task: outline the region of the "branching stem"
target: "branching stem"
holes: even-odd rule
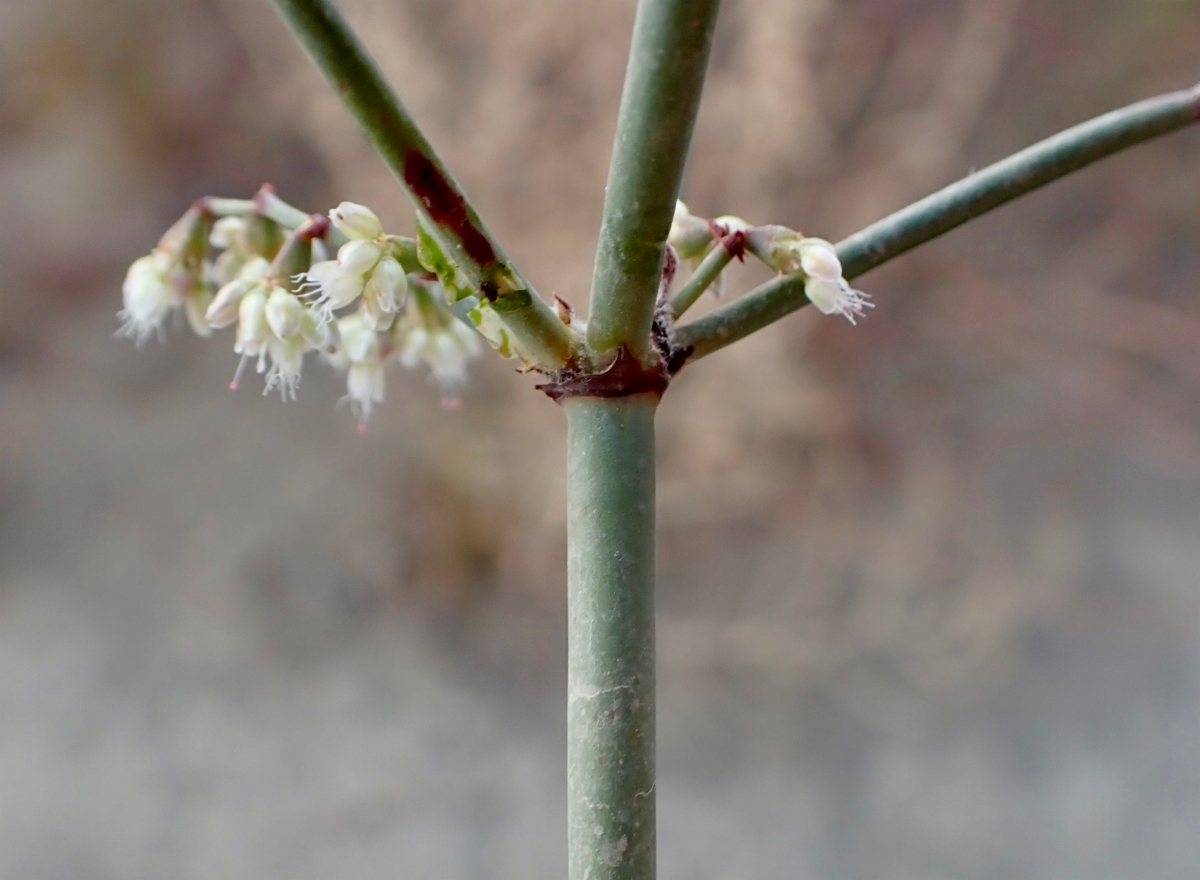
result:
[[[720,0],[639,0],[610,169],[592,284],[588,342],[599,353],[615,351],[625,344],[639,360],[646,361],[650,349],[649,335],[662,268],[664,245],[671,225],[701,95]]]
[[[670,304],[673,318],[679,319],[718,278],[734,257],[738,246],[729,240],[734,236],[726,236],[715,243],[712,248],[697,267],[691,276],[672,299]]]
[[[963,179],[879,221],[836,245],[846,279],[854,278],[1009,201],[1119,151],[1192,124],[1200,118],[1200,87],[1151,98],[1105,114],[1048,138]],[[700,358],[755,332],[807,304],[802,276],[783,276],[766,283],[732,303],[676,330],[676,344],[695,346],[691,359]]]
[[[356,119],[362,130],[434,229],[443,248],[478,289],[505,300],[501,320],[541,368],[552,371],[562,368],[571,355],[571,333],[513,266],[445,166],[331,0],[271,0],[293,33]]]

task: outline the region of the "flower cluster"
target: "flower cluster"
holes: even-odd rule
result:
[[[362,428],[385,394],[385,364],[394,361],[408,367],[427,367],[448,401],[453,401],[466,380],[466,364],[479,350],[478,334],[449,310],[439,284],[429,278],[415,258],[415,242],[385,234],[377,216],[364,206],[345,201],[325,217],[315,215],[296,227],[284,227],[258,211],[254,202],[241,214],[217,218],[208,201],[200,201],[164,235],[154,250],[131,265],[123,285],[122,334],[140,343],[162,333],[172,316],[182,310],[196,333],[208,337],[214,330],[236,325],[234,351],[241,357],[231,387],[237,389],[246,364],[253,361],[265,380],[264,395],[277,390],[283,400],[295,399],[306,353],[317,352],[347,375],[347,399]],[[324,258],[338,244],[335,259]]]
[[[668,241],[682,258],[695,262],[704,257],[718,239],[734,232],[743,233],[746,249],[780,274],[803,276],[806,296],[823,314],[841,314],[854,324],[856,317],[865,316],[865,309],[873,307],[867,294],[852,288],[842,276],[842,267],[834,246],[824,239],[809,237],[783,226],[776,225],[752,226],[737,216],[725,216],[709,221],[691,214],[684,202],[678,202]]]

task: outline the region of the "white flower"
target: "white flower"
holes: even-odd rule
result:
[[[374,329],[387,329],[394,319],[398,309],[405,302],[407,291],[407,276],[397,260],[390,256],[384,255],[365,284],[363,302],[365,315]]]
[[[162,335],[163,326],[175,309],[183,303],[171,279],[172,261],[169,255],[159,250],[135,260],[127,272],[122,290],[124,307],[117,316],[125,322],[118,334],[133,337],[139,346],[152,335]]]
[[[227,216],[216,219],[209,237],[209,241],[212,246],[219,249],[245,249],[246,222],[242,217],[234,216]]]
[[[230,388],[236,389],[247,360],[257,358],[256,372],[265,375],[264,395],[278,388],[283,400],[295,399],[301,375],[303,356],[308,351],[328,343],[330,332],[320,315],[303,305],[295,295],[278,286],[268,293],[262,286],[256,286],[243,296],[238,307],[238,328],[234,350],[241,358]]]
[[[375,214],[363,206],[344,201],[340,206],[329,213],[332,221],[350,240],[339,249],[337,259],[317,262],[304,274],[303,281],[306,288],[316,294],[316,304],[328,318],[336,310],[350,306],[364,293],[372,322],[381,329],[391,324],[392,318],[403,301],[407,290],[407,279],[399,263],[388,251],[387,239]]]
[[[364,278],[359,274],[347,272],[338,260],[328,260],[315,263],[304,275],[304,288],[314,290],[317,294],[316,303],[328,313],[347,306],[354,302],[362,293],[364,286]]]
[[[383,365],[383,348],[379,335],[359,312],[338,320],[340,345],[335,352],[327,356],[331,363],[347,372],[347,393],[346,397],[359,421],[359,431],[364,430],[374,406],[383,402],[385,397],[385,377]]]
[[[124,322],[117,335],[132,337],[139,346],[151,336],[156,335],[162,338],[165,324],[177,309],[184,307],[189,324],[198,335],[209,336],[212,330],[203,317],[211,299],[211,294],[196,272],[181,264],[168,252],[157,249],[151,253],[138,259],[130,266],[122,287],[123,309],[118,312],[118,318]]]
[[[854,325],[856,316],[865,316],[865,308],[874,308],[873,304],[866,301],[868,295],[860,291],[852,289],[846,281],[839,276],[836,281],[813,277],[807,278],[805,282],[805,292],[810,301],[824,314],[840,313]]]
[[[690,213],[685,203],[677,199],[675,213],[667,240],[682,260],[695,260],[703,257],[714,239],[714,235],[707,221]]]
[[[834,245],[822,239],[809,237],[801,239],[797,247],[801,270],[812,279],[828,282],[836,282],[842,278],[842,268]]]
[[[250,256],[246,233],[247,223],[242,217],[220,217],[215,223],[209,237],[209,244],[222,251],[209,266],[209,273],[212,283],[219,287],[226,285],[235,279],[246,264]]]
[[[334,225],[350,239],[373,240],[380,238],[383,234],[382,226],[376,214],[368,208],[362,205],[347,201],[343,201],[338,207],[330,211],[329,215]]]
[[[459,390],[467,382],[467,363],[480,353],[479,337],[469,328],[456,319],[452,318],[440,326],[415,326],[404,335],[400,348],[400,362],[410,369],[423,364],[428,367],[433,378],[447,395]]]
[[[206,311],[205,318],[210,327],[218,329],[228,326],[238,320],[239,306],[244,297],[253,290],[263,285],[265,275],[269,267],[268,261],[261,257],[254,257],[245,264],[235,278],[221,287]]]
[[[265,308],[265,314],[268,325],[274,334],[281,339],[289,340],[298,334],[305,311],[304,306],[296,296],[282,287],[275,287],[269,294]]]

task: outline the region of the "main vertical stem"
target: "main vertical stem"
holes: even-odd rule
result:
[[[562,401],[568,422],[568,833],[570,880],[654,880],[656,867],[654,581],[655,508],[654,425],[658,394],[640,394],[617,398],[575,397]]]

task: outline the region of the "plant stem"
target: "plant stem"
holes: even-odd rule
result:
[[[597,353],[614,351],[624,344],[644,363],[650,348],[649,334],[662,267],[664,245],[675,209],[700,98],[720,0],[639,0],[606,192],[605,204],[593,278],[587,341]]]
[[[571,397],[562,401],[568,422],[568,824],[569,880],[654,880],[656,863],[654,588],[655,499],[654,420],[658,394],[640,394],[617,398]]]
[[[1151,98],[1109,113],[1048,138],[963,179],[879,221],[837,244],[845,278],[852,279],[933,238],[1024,194],[1119,151],[1192,124],[1200,118],[1200,87]],[[807,304],[802,276],[785,276],[767,282],[745,296],[676,331],[676,344],[695,346],[691,359],[705,356],[768,325]]]
[[[726,243],[725,239],[719,239],[697,267],[689,279],[672,299],[670,305],[673,317],[677,319],[682,316],[717,279],[732,259],[733,255]]]
[[[510,301],[500,314],[502,320],[543,369],[560,370],[570,357],[571,334],[508,259],[397,96],[331,0],[271,0],[295,36],[335,90],[375,148],[435,230],[443,249],[478,288]]]

